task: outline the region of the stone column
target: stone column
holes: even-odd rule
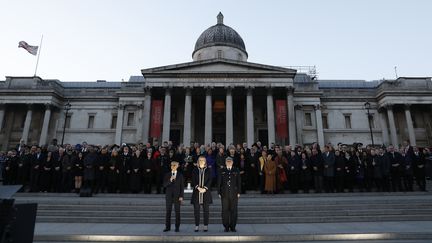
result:
[[[410,105],[408,104],[406,105],[405,106],[405,114],[407,125],[409,137],[410,143],[412,146],[416,146],[416,140],[415,133],[413,125],[412,118],[410,110]]]
[[[211,143],[212,141],[212,97],[211,90],[212,89],[208,88],[206,90],[206,94],[205,113],[205,129],[204,144],[206,145]]]
[[[184,146],[189,147],[191,142],[191,121],[192,115],[191,117],[192,111],[192,98],[191,96],[192,90],[189,86],[188,88],[186,88],[184,111],[184,121],[183,138],[183,142]]]
[[[165,93],[164,107],[163,122],[162,139],[162,143],[166,141],[169,141],[170,135],[170,130],[171,110],[171,92],[170,88],[166,88]]]
[[[143,142],[144,144],[143,137],[143,111],[144,105],[143,103],[139,103],[138,105],[137,103],[137,121],[138,121],[136,125],[136,142]]]
[[[268,135],[268,144],[269,148],[272,143],[275,143],[275,125],[274,108],[272,92],[273,91],[269,88],[267,91],[267,115]]]
[[[23,139],[25,144],[27,144],[28,140],[29,133],[32,119],[32,109],[33,109],[32,105],[27,105],[27,111],[25,120],[24,127],[22,135],[22,139]]]
[[[390,130],[391,142],[395,147],[398,147],[398,142],[396,129],[394,117],[393,110],[393,105],[387,105],[387,114],[389,121]]]
[[[301,105],[295,105],[296,121],[297,139],[297,143],[299,144],[303,144],[303,139],[302,141],[303,135],[302,137],[303,125],[303,106]]]
[[[386,118],[386,114],[385,116],[384,109],[386,108],[380,108],[379,111],[380,127],[381,125],[382,133],[383,143],[386,145],[390,144],[389,143],[389,135],[387,123]]]
[[[316,119],[317,135],[318,139],[318,143],[322,148],[324,145],[324,137],[322,120],[321,105],[320,106],[319,104],[314,106]]]
[[[45,107],[45,112],[44,116],[42,129],[40,137],[39,144],[41,146],[45,145],[47,142],[48,132],[49,124],[51,117],[51,106],[50,104],[46,104]]]
[[[114,141],[116,145],[121,145],[122,139],[122,133],[124,117],[124,111],[125,107],[123,104],[119,104],[118,106],[117,121],[116,128],[115,141]]]
[[[0,104],[0,132],[1,132],[3,125],[5,115],[6,105],[4,104]]]
[[[297,143],[296,132],[296,124],[295,115],[294,100],[293,96],[294,92],[294,88],[293,87],[289,87],[287,92],[287,96],[288,118],[288,123],[289,139],[289,143],[290,145],[294,145]]]
[[[246,105],[247,131],[247,143],[250,148],[255,141],[254,134],[254,123],[253,104],[253,88],[251,87],[250,86],[247,90]]]
[[[148,142],[149,138],[150,123],[151,109],[151,101],[152,97],[151,96],[151,92],[150,88],[146,88],[145,91],[145,95],[143,111],[143,143],[145,144]]]
[[[233,143],[233,112],[232,93],[232,88],[230,87],[229,86],[226,90],[227,94],[226,92],[226,139],[225,143],[227,147],[228,146],[232,143]]]

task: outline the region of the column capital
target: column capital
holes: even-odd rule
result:
[[[206,96],[211,96],[212,95],[212,91],[213,87],[207,86],[205,87],[203,88],[205,88]]]
[[[151,95],[151,89],[153,89],[149,86],[145,86],[143,89],[145,94],[147,95]]]
[[[247,90],[247,94],[248,96],[252,96],[253,94],[254,87],[248,87],[246,88]]]
[[[314,110],[320,110],[324,108],[325,107],[321,104],[317,104],[315,105],[314,106]]]
[[[289,95],[293,95],[295,90],[296,89],[292,86],[290,86],[286,88],[287,90],[287,94]]]
[[[35,105],[36,104],[31,103],[27,103],[25,104],[28,110],[33,110],[33,109]]]
[[[193,87],[191,86],[184,86],[185,92],[186,90],[186,95],[189,95],[190,97]]]
[[[384,107],[388,110],[392,110],[394,105],[395,104],[389,103],[387,103],[382,106]]]
[[[51,110],[53,107],[54,106],[50,103],[45,103],[44,105],[46,110]]]
[[[126,106],[125,104],[118,104],[116,108],[120,110],[124,110]]]
[[[169,94],[170,95],[172,90],[172,86],[168,86],[164,87],[165,89],[165,94]]]
[[[303,109],[303,105],[299,104],[297,104],[294,106],[295,110],[302,110]]]
[[[405,110],[409,110],[412,105],[413,104],[404,104],[404,108]]]
[[[234,86],[230,85],[223,87],[228,91],[232,91],[234,88]]]

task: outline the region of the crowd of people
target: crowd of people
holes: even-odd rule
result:
[[[208,145],[193,144],[189,147],[181,145],[175,146],[170,142],[129,145],[90,145],[85,142],[75,145],[67,144],[60,146],[55,140],[48,146],[26,145],[22,142],[10,151],[0,153],[1,177],[4,185],[24,185],[20,190],[26,192],[79,192],[83,186],[91,187],[92,193],[163,193],[163,176],[170,171],[170,165],[173,160],[179,162],[178,171],[183,175],[186,188],[191,182],[193,169],[197,166],[197,161],[200,156],[205,156],[214,186],[221,171],[225,165],[225,160],[228,156],[233,159],[233,166],[240,170],[242,193],[253,190],[268,194],[283,193],[333,192],[374,191],[401,191],[426,190],[426,168],[431,162],[432,154],[430,149],[411,146],[407,140],[398,148],[391,145],[384,147],[365,146],[356,143],[351,145],[341,144],[327,144],[322,148],[316,143],[306,146],[281,146],[273,144],[268,147],[258,142],[249,147],[246,143],[226,146],[220,143],[212,143]]]

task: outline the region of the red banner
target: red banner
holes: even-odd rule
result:
[[[276,100],[276,133],[279,138],[284,139],[288,137],[287,124],[287,105],[286,100]]]
[[[161,135],[162,126],[163,120],[163,101],[161,100],[153,100],[152,103],[151,122],[150,133],[150,137],[160,137]]]

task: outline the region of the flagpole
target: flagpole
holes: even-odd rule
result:
[[[37,60],[35,70],[34,77],[36,77],[37,70],[39,61],[40,54],[42,47],[43,36],[42,34],[41,39],[38,52]]]

